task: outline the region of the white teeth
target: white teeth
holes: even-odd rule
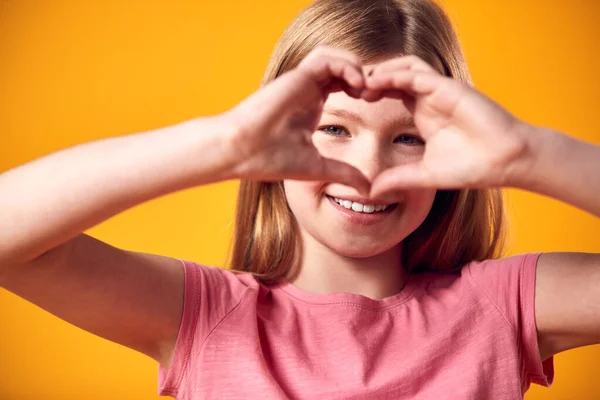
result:
[[[350,209],[356,212],[373,213],[373,212],[382,211],[390,207],[386,205],[378,205],[368,204],[364,205],[360,203],[354,202],[348,200],[344,200],[339,198],[333,198],[337,203],[348,209]]]
[[[371,213],[374,212],[375,208],[375,205],[370,205],[364,205],[363,208],[363,212],[367,213]]]
[[[355,202],[353,202],[352,205],[352,209],[353,211],[362,212],[363,210],[363,205],[359,203]]]

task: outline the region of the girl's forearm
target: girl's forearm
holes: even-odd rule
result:
[[[86,143],[53,153],[0,174],[0,266],[29,261],[76,236],[85,230],[133,206],[168,193],[194,186],[230,179],[234,156],[229,148],[235,130],[218,116],[197,119],[156,130]]]
[[[531,161],[523,164],[528,167],[518,175],[514,177],[514,186],[552,197],[587,211],[600,217],[600,146],[585,142],[578,139],[547,128],[543,128],[525,125],[525,134],[529,142],[529,157]]]

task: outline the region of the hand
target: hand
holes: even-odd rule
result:
[[[468,85],[441,75],[425,62],[414,55],[392,59],[377,65],[366,79],[366,88],[362,97],[369,101],[375,101],[384,96],[400,97],[413,115],[416,126],[426,142],[424,156],[417,162],[392,168],[381,173],[373,182],[370,195],[374,198],[388,192],[412,188],[430,188],[449,189],[494,187],[508,185],[511,176],[524,170],[523,161],[528,150],[524,124],[500,106]]]
[[[224,115],[236,128],[232,145],[239,161],[235,169],[234,176],[241,179],[270,181],[286,179],[305,180],[318,180],[336,182],[355,187],[363,194],[369,194],[370,182],[359,170],[345,163],[322,157],[312,143],[311,138],[319,122],[325,101],[329,93],[343,90],[350,96],[359,98],[364,87],[364,78],[359,59],[350,52],[329,47],[321,46],[314,50],[294,69],[283,74]]]

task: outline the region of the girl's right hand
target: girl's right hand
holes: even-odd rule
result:
[[[287,179],[325,181],[340,183],[357,188],[362,194],[369,194],[370,182],[358,169],[342,162],[322,157],[312,143],[311,136],[316,130],[321,117],[322,109],[329,93],[343,91],[355,98],[359,99],[365,82],[360,62],[355,55],[344,50],[323,46],[319,46],[305,57],[297,67],[281,75],[222,116],[235,126],[235,133],[232,137],[232,148],[238,161],[235,166],[234,177],[238,179],[272,181]]]

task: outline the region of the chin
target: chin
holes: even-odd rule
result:
[[[400,241],[392,243],[375,243],[371,241],[364,241],[358,240],[354,242],[337,240],[333,242],[320,242],[334,252],[342,256],[352,258],[366,258],[375,256],[383,253],[400,244]]]

